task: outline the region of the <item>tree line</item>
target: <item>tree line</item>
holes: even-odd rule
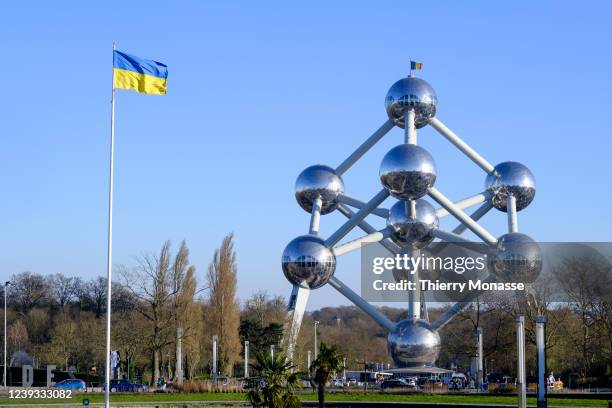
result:
[[[251,358],[281,343],[286,307],[286,298],[258,290],[241,304],[236,295],[237,267],[232,235],[228,235],[214,253],[205,273],[200,274],[190,262],[188,245],[183,241],[174,253],[169,242],[164,243],[159,252],[139,257],[134,265],[118,267],[117,281],[113,282],[112,317],[112,347],[121,351],[123,372],[153,382],[162,376],[171,378],[175,375],[177,328],[182,328],[183,364],[186,378],[195,379],[214,374],[243,375],[244,340],[250,341]],[[563,302],[553,302],[544,287],[534,289],[529,296],[521,299],[507,296],[481,296],[441,330],[442,348],[438,366],[467,370],[476,354],[476,327],[482,328],[484,335],[484,360],[486,371],[514,377],[516,369],[515,317],[520,314],[526,316],[527,372],[530,381],[535,381],[536,371],[535,344],[535,316],[547,316],[547,356],[549,372],[574,385],[610,385],[612,376],[612,304],[610,300],[609,270],[587,259],[564,262],[558,272],[568,298]],[[24,272],[12,276],[8,294],[8,356],[21,349],[30,354],[38,365],[55,364],[60,368],[101,373],[104,363],[104,321],[106,302],[106,279],[99,277],[88,280],[56,274],[45,277],[35,273]],[[346,362],[347,369],[358,370],[392,363],[386,347],[387,332],[354,306],[324,307],[305,315],[292,363],[301,371],[307,372],[307,354],[314,349],[314,322],[318,321],[318,340],[334,346]],[[406,318],[406,308],[380,307],[381,312],[394,321]],[[212,335],[219,337],[218,363],[220,373],[212,373]],[[429,318],[434,321],[448,306],[430,303]]]
[[[240,305],[236,295],[237,273],[232,234],[226,236],[216,251],[202,280],[198,281],[196,267],[189,262],[189,250],[186,242],[182,242],[174,254],[169,241],[165,242],[158,253],[138,257],[134,266],[116,266],[118,279],[112,283],[112,348],[120,351],[122,360],[121,371],[155,382],[162,376],[169,378],[175,376],[177,329],[182,329],[182,339],[185,376],[191,378],[210,370],[210,339],[213,333],[220,337],[219,360],[221,373],[230,373],[240,354]],[[23,271],[11,277],[8,289],[8,320],[7,341],[9,357],[19,350],[31,355],[36,365],[54,364],[65,370],[72,368],[79,372],[102,374],[105,358],[106,278],[99,277],[88,280],[59,273],[47,276]]]

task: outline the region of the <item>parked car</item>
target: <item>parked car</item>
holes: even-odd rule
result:
[[[332,382],[332,386],[337,387],[343,387],[344,385],[342,379],[334,379]]]
[[[227,385],[229,381],[229,377],[222,375],[217,376],[213,377],[213,381],[214,381],[218,384]]]
[[[460,390],[467,387],[467,377],[462,373],[453,373],[449,381],[449,389],[454,390]]]
[[[53,387],[53,388],[77,390],[86,390],[86,384],[83,380],[79,379],[67,379],[56,383]]]
[[[412,385],[407,381],[403,379],[399,378],[395,379],[390,379],[386,380],[381,383],[381,389],[396,388],[415,388],[415,385]]]
[[[110,392],[144,392],[148,390],[148,386],[130,381],[125,379],[119,380],[110,380]],[[104,390],[106,389],[105,384],[103,384],[102,389]]]
[[[418,377],[408,377],[404,379],[409,385],[416,388],[418,384]]]
[[[357,386],[358,384],[357,380],[353,378],[352,378],[348,380],[347,385],[350,386]]]

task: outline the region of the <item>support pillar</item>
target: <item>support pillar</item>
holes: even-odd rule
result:
[[[285,319],[283,330],[282,347],[285,351],[288,361],[293,363],[295,348],[310,292],[309,289],[302,288],[298,285],[294,285],[289,300],[287,313]]]
[[[213,339],[212,362],[212,368],[213,376],[217,376],[218,375],[217,356],[217,352],[218,336],[214,334]]]
[[[518,232],[518,224],[516,204],[516,199],[514,195],[509,195],[507,201],[507,208],[508,226],[508,230],[510,233],[514,233]]]
[[[477,388],[479,391],[482,390],[483,380],[484,382],[483,359],[483,335],[482,328],[479,326],[476,331],[477,337],[477,379],[476,377],[477,383]]]
[[[525,358],[525,343],[524,320],[524,316],[521,315],[516,317],[517,355],[517,386],[518,408],[527,408],[526,401],[526,381]]]
[[[409,305],[408,316],[410,319],[417,320],[421,318],[421,295],[419,281],[419,271],[416,266],[411,273],[410,281],[414,283],[414,290],[408,292],[409,298]],[[416,258],[420,256],[420,250],[415,250],[411,252],[411,258]]]
[[[538,389],[537,408],[546,408],[547,404],[546,395],[547,391],[546,382],[546,349],[545,345],[546,339],[546,323],[547,321],[545,316],[536,316],[536,341],[538,369]]]
[[[244,377],[247,378],[249,377],[249,344],[250,344],[248,340],[244,340]]]
[[[175,376],[177,384],[182,384],[184,376],[183,369],[182,347],[183,337],[183,328],[178,327],[177,330],[176,354],[176,363]]]

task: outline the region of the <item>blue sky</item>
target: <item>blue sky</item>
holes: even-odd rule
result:
[[[519,214],[520,230],[541,241],[610,241],[612,222],[606,203],[610,203],[611,103],[610,5],[605,2],[441,2],[157,2],[137,3],[104,1],[94,5],[81,2],[15,2],[1,5],[0,24],[4,58],[0,70],[3,81],[0,175],[3,196],[0,205],[0,279],[25,270],[46,274],[58,272],[88,278],[105,273],[106,208],[112,40],[118,41],[118,49],[169,65],[168,95],[162,98],[118,90],[115,210],[115,264],[133,265],[135,256],[157,250],[167,238],[177,245],[186,238],[201,280],[214,250],[227,232],[235,232],[239,266],[239,294],[243,299],[259,288],[287,296],[291,290],[280,269],[280,255],[287,241],[307,230],[308,215],[297,206],[292,193],[295,178],[304,167],[318,162],[335,166],[386,120],[383,103],[389,86],[407,73],[410,58],[425,62],[421,75],[438,91],[438,117],[493,163],[514,159],[528,165],[536,176],[538,188],[534,203]],[[455,200],[481,191],[485,174],[428,127],[419,132],[419,142],[433,154],[438,164],[437,188]],[[377,168],[384,153],[402,140],[402,132],[395,128],[344,177],[348,194],[367,200],[380,189]],[[359,255],[355,253],[339,260],[337,276],[359,290]],[[348,303],[326,286],[312,294],[309,308]],[[505,215],[492,211],[482,223],[496,236],[505,232]],[[322,236],[330,235],[345,219],[333,213],[322,218]],[[456,224],[445,219],[445,228]]]

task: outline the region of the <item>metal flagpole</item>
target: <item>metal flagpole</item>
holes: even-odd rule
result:
[[[112,281],[112,237],[113,201],[114,156],[115,126],[115,99],[114,76],[114,68],[113,71],[113,77],[111,101],[111,125],[110,146],[109,169],[109,185],[108,208],[108,222],[107,257],[107,296],[106,307],[107,311],[106,316],[106,345],[105,382],[105,408],[110,408],[110,379],[111,363],[110,359],[111,347],[111,303]],[[116,47],[115,42],[113,42],[113,60],[114,58],[114,52]]]
[[[4,285],[4,349],[3,356],[4,360],[3,369],[3,387],[6,389],[8,383],[7,380],[7,296],[8,286],[11,284],[10,281],[6,281]]]

